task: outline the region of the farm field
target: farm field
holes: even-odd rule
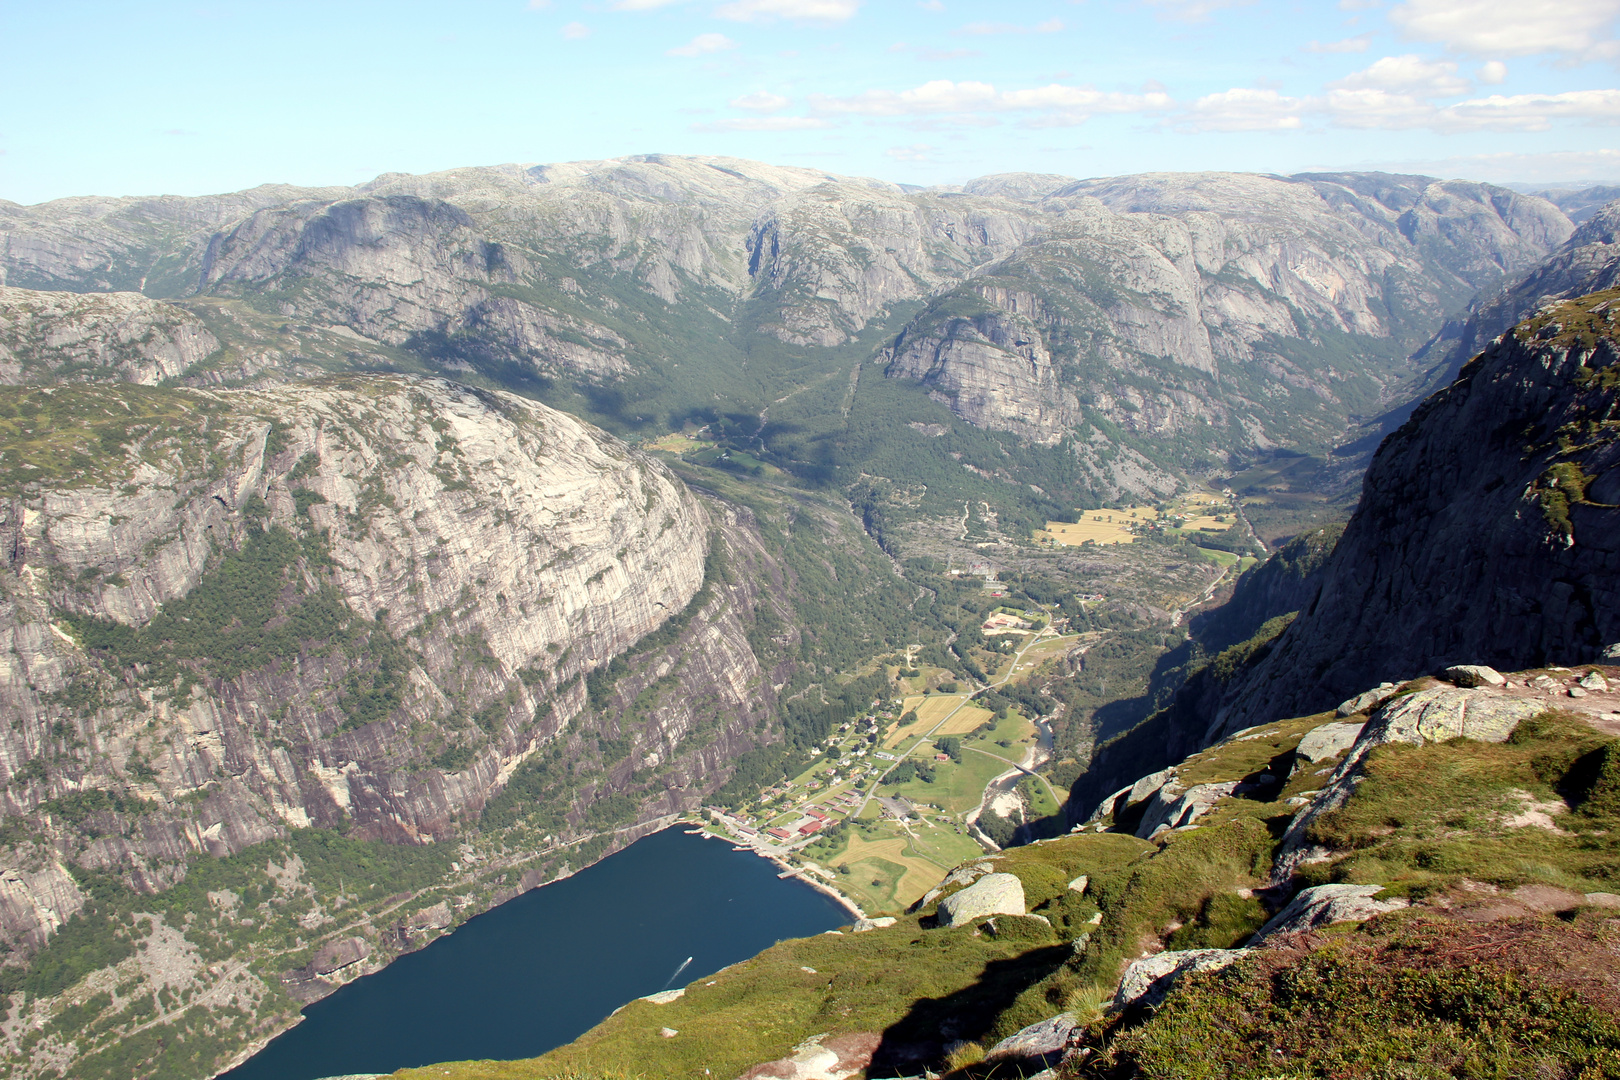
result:
[[[972,704],[964,704],[968,699],[967,694],[907,697],[903,702],[902,713],[915,709],[918,715],[917,721],[897,728],[884,742],[885,749],[899,748],[909,740],[926,733],[954,710],[958,710],[934,735],[968,734],[994,715],[988,710]]]
[[[1092,510],[1083,512],[1078,523],[1048,521],[1045,533],[1062,545],[1077,546],[1089,540],[1097,544],[1132,543],[1135,538],[1129,527],[1157,519],[1157,511],[1151,507],[1132,507],[1122,510]]]
[[[837,873],[836,887],[850,895],[868,914],[899,913],[933,887],[951,868],[984,852],[974,840],[949,829],[933,828],[917,823],[911,827],[920,833],[917,839],[904,835],[890,835],[871,839],[852,829],[841,849],[819,861],[827,870],[847,865],[849,874]]]
[[[900,794],[916,803],[937,805],[946,813],[956,816],[962,815],[979,805],[986,785],[996,776],[1007,770],[1011,763],[1002,757],[985,752],[977,752],[964,748],[961,765],[951,762],[935,762],[934,782],[913,780],[901,785],[883,785],[881,789],[885,794]]]

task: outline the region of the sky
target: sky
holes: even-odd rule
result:
[[[922,185],[958,183],[990,172],[1031,171],[1090,177],[1159,170],[1390,170],[1503,182],[1580,185],[1620,181],[1620,0],[479,0],[100,2],[0,0],[0,198],[27,204],[70,195],[207,194],[270,182],[354,185],[386,172],[426,172],[460,166],[588,160],[649,153],[725,155]]]

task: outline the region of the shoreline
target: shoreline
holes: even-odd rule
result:
[[[853,899],[801,868],[793,866],[773,852],[762,849],[744,839],[739,839],[712,830],[709,823],[694,821],[682,821],[693,826],[687,833],[730,843],[736,850],[746,850],[772,863],[783,872],[777,876],[784,879],[790,877],[802,882],[833,899],[860,921],[869,917]]]

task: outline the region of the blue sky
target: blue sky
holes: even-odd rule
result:
[[[639,153],[723,154],[920,184],[958,182],[985,173],[1026,169],[1086,177],[1154,170],[1392,169],[1499,181],[1620,182],[1620,0],[1002,0],[529,0],[134,3],[0,0],[0,197],[25,204],[70,194],[202,194],[274,182],[351,185],[387,171],[422,172],[464,165],[592,159]]]

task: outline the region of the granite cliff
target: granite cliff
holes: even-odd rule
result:
[[[1012,254],[938,296],[905,328],[890,353],[889,375],[923,380],[968,420],[1048,443],[1069,437],[1103,470],[1119,430],[1173,444],[1163,462],[1187,463],[1208,452],[1250,452],[1276,445],[1331,446],[1354,416],[1376,413],[1414,374],[1405,357],[1427,337],[1434,311],[1457,310],[1479,289],[1532,267],[1571,233],[1564,216],[1542,200],[1502,194],[1486,185],[1360,174],[1273,177],[1175,173],[1021,189],[1021,198],[1040,207],[1043,229]]]
[[[1404,426],[1384,441],[1367,474],[1362,500],[1324,572],[1320,592],[1248,675],[1216,720],[1219,731],[1322,707],[1381,680],[1407,678],[1458,663],[1485,663],[1504,668],[1596,661],[1620,641],[1620,419],[1616,403],[1620,358],[1614,310],[1619,293],[1612,289],[1549,306],[1499,338],[1464,368],[1455,383],[1423,402]]]
[[[748,750],[781,738],[774,707],[801,640],[792,612],[794,573],[764,541],[754,512],[696,495],[664,466],[584,423],[528,400],[426,377],[338,376],[241,389],[148,388],[117,383],[9,387],[2,396],[0,706],[11,720],[0,737],[6,845],[0,897],[6,988],[38,995],[0,1027],[9,1050],[43,1068],[157,1068],[176,1033],[193,1032],[185,1057],[162,1067],[202,1075],[285,1023],[293,1009],[489,905],[618,848],[714,791]],[[86,1032],[40,1030],[63,989],[90,994],[119,984],[118,1009],[170,984],[210,1004],[191,1010],[179,999]],[[376,882],[344,891],[337,883],[366,865]],[[800,532],[824,527],[808,504],[797,511]],[[123,959],[137,940],[160,968]],[[229,939],[227,964],[196,960]]]
[[[1019,466],[1007,479],[1044,488],[1078,465],[1075,496],[1145,495],[1276,446],[1329,449],[1357,419],[1387,410],[1422,374],[1405,359],[1480,290],[1526,271],[1568,239],[1572,223],[1548,201],[1484,185],[1377,174],[1302,175],[1164,174],[1097,180],[1015,174],[986,177],[958,188],[906,189],[879,181],[729,159],[651,155],[599,162],[459,169],[424,176],[386,175],[351,189],[268,188],[201,199],[64,200],[30,207],[0,206],[0,284],[63,291],[139,290],[189,310],[221,344],[189,377],[240,380],[296,372],[380,367],[442,373],[537,395],[630,436],[723,419],[733,445],[807,477],[826,472],[823,435],[848,423],[863,361],[886,357],[886,374],[948,406],[956,418],[1030,445],[1063,449],[1048,466]]]

